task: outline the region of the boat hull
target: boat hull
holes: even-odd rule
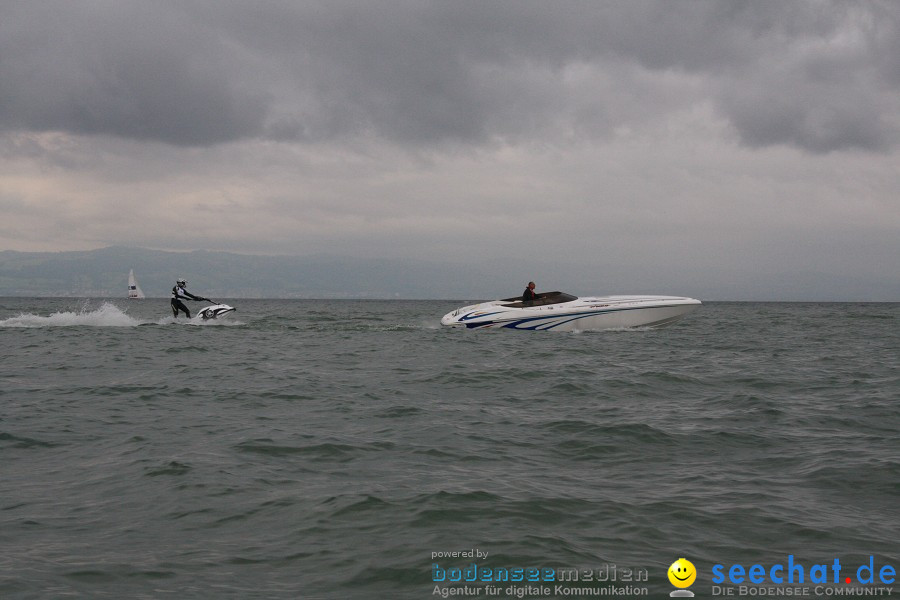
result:
[[[219,304],[206,307],[200,310],[197,315],[200,319],[205,320],[216,319],[224,316],[232,312],[236,311],[236,309],[226,304]]]
[[[442,325],[475,329],[498,328],[525,330],[586,331],[639,328],[662,328],[673,324],[700,306],[702,302],[692,298],[661,296],[612,296],[578,298],[571,302],[530,307],[512,307],[508,301],[496,301],[463,307],[442,317]]]

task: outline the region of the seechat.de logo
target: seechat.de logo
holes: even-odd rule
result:
[[[667,572],[668,577],[671,584],[678,589],[671,592],[669,597],[692,597],[695,595],[688,588],[696,581],[697,571],[693,563],[682,557],[675,561],[669,568]]]

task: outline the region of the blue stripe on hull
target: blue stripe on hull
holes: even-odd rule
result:
[[[551,315],[531,317],[509,321],[494,321],[474,323],[464,323],[469,329],[485,328],[496,326],[519,330],[542,331],[549,330],[582,319],[611,313],[635,310],[647,310],[649,307],[625,307],[567,315]],[[639,327],[650,327],[666,325],[678,319],[683,315],[679,315],[643,325]],[[459,322],[470,319],[499,313],[490,313],[476,317],[465,316],[459,319]],[[538,321],[532,326],[521,326]],[[548,322],[559,319],[563,319],[558,322],[550,323]],[[664,307],[652,307],[653,309],[670,307]],[[674,308],[681,305],[670,306]]]

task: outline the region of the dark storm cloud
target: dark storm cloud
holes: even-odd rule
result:
[[[180,145],[205,145],[253,137],[316,142],[364,135],[415,144],[551,138],[562,129],[603,136],[622,123],[647,121],[692,103],[711,102],[748,146],[790,144],[816,153],[849,148],[882,150],[897,144],[900,88],[899,4],[888,2],[658,2],[625,0],[618,2],[138,2],[5,2],[0,27],[0,125],[7,129],[58,130],[157,140]],[[636,82],[635,73],[701,79],[702,89]],[[571,82],[572,68],[597,76],[597,86]]]
[[[194,145],[216,143],[256,133],[266,115],[262,92],[243,88],[224,40],[187,19],[175,5],[121,2],[4,2],[0,38],[0,122],[6,129],[59,130],[82,134],[109,134],[127,138],[157,140],[179,145]]]

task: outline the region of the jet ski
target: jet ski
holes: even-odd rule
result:
[[[440,322],[445,326],[474,329],[500,328],[526,330],[583,331],[630,328],[660,328],[673,324],[702,304],[694,298],[669,296],[631,295],[578,297],[558,291],[537,293],[534,301],[524,301],[519,297],[497,300],[461,307],[445,315]]]
[[[216,303],[211,306],[205,307],[197,312],[197,316],[203,320],[217,319],[218,318],[236,310],[235,308],[229,305]]]

